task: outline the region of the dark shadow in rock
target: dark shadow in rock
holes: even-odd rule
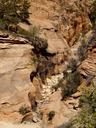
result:
[[[28,95],[29,103],[30,101],[32,111],[36,111],[37,109],[37,104],[38,104],[35,97],[33,96],[31,92],[29,92]]]
[[[25,115],[24,116],[21,121],[21,123],[28,122],[33,122],[33,116],[32,112],[30,112]]]
[[[45,85],[45,80],[47,76],[48,78],[48,75],[52,75],[53,74],[55,65],[54,65],[52,61],[52,57],[56,55],[55,53],[51,53],[47,52],[46,48],[47,49],[48,48],[48,44],[46,40],[38,37],[34,37],[36,38],[28,38],[29,42],[30,40],[32,44],[30,44],[34,46],[34,50],[33,48],[32,51],[36,56],[37,61],[36,68],[37,66],[36,72],[31,72],[30,77],[31,82],[32,82],[34,77],[36,77],[37,74],[41,79],[43,84],[44,83]]]
[[[36,77],[37,73],[36,71],[32,71],[30,75],[30,79],[32,83],[33,82],[33,78]]]
[[[47,60],[44,56],[40,56],[39,61],[37,65],[37,72],[41,79],[44,84],[45,82],[46,77],[47,77],[53,74],[54,73],[54,69],[55,65],[52,63],[51,59],[48,58]]]
[[[50,121],[54,118],[55,114],[55,111],[50,111],[48,114],[48,121]]]

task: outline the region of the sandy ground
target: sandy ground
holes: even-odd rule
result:
[[[38,125],[34,124],[12,124],[8,122],[4,123],[6,122],[0,122],[0,128],[40,128]]]

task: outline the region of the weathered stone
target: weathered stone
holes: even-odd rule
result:
[[[29,113],[28,113],[25,115],[24,116],[22,119],[21,123],[26,122],[32,122],[33,120],[33,113],[31,112]]]
[[[90,13],[90,9],[92,2],[93,1],[88,0],[86,5],[86,1],[85,0],[83,1],[76,0],[78,1],[71,0],[67,1],[66,0],[62,1],[62,3],[61,18],[60,16],[61,20],[58,25],[59,32],[60,31],[62,32],[62,36],[65,38],[69,45],[69,46],[73,46],[77,41],[79,36],[80,36],[80,33],[84,33],[83,34],[87,33],[90,29],[92,25],[89,19],[88,14]]]
[[[73,94],[72,97],[75,98],[79,98],[81,96],[81,92],[77,92]]]
[[[83,74],[85,76],[92,76],[90,75],[95,76],[96,74],[96,53],[95,52],[91,52],[91,54],[90,52],[87,59],[84,59],[86,60],[82,63],[81,68],[81,74]]]
[[[0,62],[1,60],[0,67],[0,97],[0,102],[3,102],[5,98],[6,101],[11,98],[11,100],[10,102],[16,102],[16,100],[18,98],[17,102],[19,102],[18,100],[20,100],[20,97],[22,97],[24,92],[23,91],[29,88],[31,84],[30,79],[30,77],[29,77],[32,70],[32,66],[34,68],[31,63],[31,51],[32,47],[30,45],[26,44],[16,44],[6,43],[6,41],[5,39],[5,43],[0,43]],[[11,97],[17,98],[13,100],[15,101],[13,101]],[[21,96],[18,94],[20,94],[21,91]]]

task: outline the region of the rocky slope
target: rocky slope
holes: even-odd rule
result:
[[[61,101],[61,91],[59,88],[56,92],[53,88],[53,86],[57,85],[63,77],[63,73],[66,69],[66,67],[70,58],[77,58],[76,53],[79,46],[83,37],[91,30],[92,25],[88,16],[90,12],[92,1],[90,0],[69,0],[71,1],[63,0],[65,1],[59,0],[31,0],[31,6],[29,10],[31,14],[29,20],[32,25],[25,25],[27,24],[21,23],[20,22],[19,26],[29,31],[32,26],[36,26],[38,28],[39,37],[42,37],[37,39],[35,45],[34,40],[30,39],[30,40],[19,37],[15,37],[11,35],[5,38],[1,36],[0,39],[0,61],[1,59],[0,68],[0,120],[7,121],[14,123],[21,123],[22,117],[26,121],[30,118],[34,122],[33,125],[34,128],[36,127],[47,128],[47,127],[52,128],[58,127],[67,121],[80,111],[78,107],[79,103],[79,98],[81,94],[80,89],[74,94],[69,97],[66,101]],[[80,67],[81,74],[85,77],[90,75],[95,76],[96,74],[96,44],[88,50],[88,56],[82,63]],[[36,97],[35,98],[37,105],[37,111],[32,113],[31,117],[28,117],[25,118],[19,114],[19,108],[25,104],[31,107],[28,97],[28,92],[31,92],[32,98]],[[50,121],[48,116],[51,111],[55,111],[55,117],[54,115],[51,121]],[[41,38],[47,39],[48,46],[42,44]],[[6,127],[6,125],[1,122],[0,126]],[[25,128],[32,126],[32,124],[29,126],[24,126]],[[39,47],[39,53],[34,51],[38,50]],[[18,127],[13,125],[9,127]],[[24,125],[18,125],[22,128]],[[85,41],[89,38],[86,36]]]
[[[10,106],[15,105],[16,105],[25,101],[26,99],[27,101],[27,94],[29,89],[32,84],[30,81],[30,77],[29,77],[32,70],[33,68],[34,70],[34,66],[32,66],[31,59],[31,52],[32,46],[31,46],[27,44],[23,44],[25,43],[21,41],[21,44],[18,44],[18,40],[16,44],[14,42],[15,42],[13,38],[13,43],[12,44],[12,39],[9,38],[7,42],[6,39],[3,39],[3,41],[5,42],[1,43],[1,37],[0,39],[0,62],[1,60],[0,67],[0,101],[1,106],[0,107],[0,112],[2,116],[2,109],[7,112],[6,109],[9,111],[11,110],[10,107]],[[5,104],[5,108],[4,109],[3,104]],[[8,109],[6,107],[7,105]],[[8,110],[9,108],[10,110]],[[12,111],[14,111],[13,109]],[[6,115],[5,116],[6,118]]]

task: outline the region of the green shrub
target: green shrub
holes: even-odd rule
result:
[[[3,30],[8,26],[8,23],[2,19],[0,19],[0,29]]]
[[[87,54],[88,44],[85,43],[83,39],[83,43],[79,46],[77,53],[80,61],[82,61],[86,58]]]
[[[62,100],[74,93],[75,93],[77,89],[80,84],[81,78],[79,71],[76,70],[75,72],[70,72],[66,75],[66,79],[64,83],[64,81],[60,82],[60,84],[62,92]]]
[[[69,69],[67,70],[71,70],[73,73],[77,68],[77,61],[76,60],[72,58],[73,59],[70,59],[69,63],[67,68]]]
[[[25,105],[21,106],[19,109],[19,113],[23,115],[24,115],[29,112],[30,112],[30,110],[29,106]]]
[[[90,87],[89,86],[87,90],[85,90],[80,98],[80,102],[81,110],[77,116],[78,117],[76,117],[70,121],[67,125],[63,125],[65,126],[61,128],[96,128],[96,84],[95,86],[92,82],[92,85]],[[70,124],[72,125],[69,125]],[[69,126],[71,127],[68,127]]]
[[[94,0],[92,8],[92,10],[89,16],[91,21],[94,27],[96,24],[96,0]]]
[[[85,108],[82,110],[77,118],[77,119],[74,120],[73,126],[76,128],[96,128],[96,112],[92,112],[91,108],[87,108],[87,106],[85,110]]]
[[[27,20],[28,16],[29,18],[29,14],[28,10],[30,6],[30,4],[28,0],[0,0],[0,20],[2,20],[4,24],[6,22],[7,25],[12,24],[18,24],[16,23],[21,22]]]
[[[30,31],[28,31],[24,29],[19,27],[17,33],[24,36],[24,37],[29,38],[33,38],[38,37],[39,33],[39,28],[38,28],[35,26],[30,26],[32,27],[28,30]]]
[[[28,0],[23,0],[22,9],[21,7],[20,14],[19,13],[21,21],[27,21],[25,20],[29,18],[29,11],[28,10],[30,6],[30,2],[29,4]]]
[[[20,27],[19,26],[17,33],[18,34],[22,35],[23,36],[28,36],[29,34],[29,32],[24,29]]]
[[[30,31],[29,29],[30,36],[34,37],[38,37],[39,33],[39,28],[38,28],[35,26],[31,26]]]
[[[59,81],[59,85],[58,83],[55,87],[52,88],[56,90],[59,88],[61,88],[62,101],[63,100],[69,96],[76,92],[77,89],[80,84],[81,80],[81,76],[77,66],[77,61],[76,60],[72,58],[73,59],[70,59],[69,63],[66,70],[63,72],[64,76],[64,78]]]
[[[86,106],[91,108],[91,109],[95,111],[96,107],[96,87],[92,82],[92,85],[86,90],[85,90],[80,98],[80,105],[84,107],[86,107]]]

